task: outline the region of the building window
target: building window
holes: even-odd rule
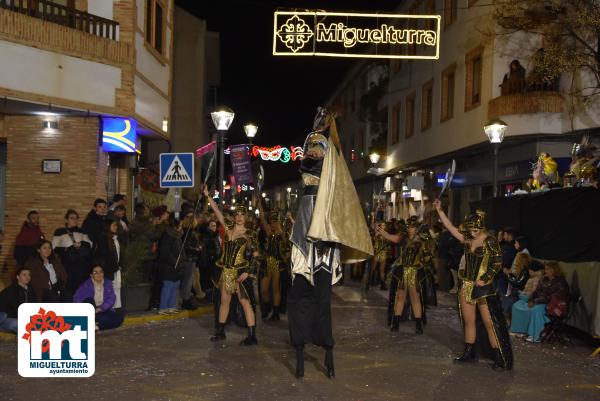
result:
[[[424,7],[424,11],[426,15],[439,15],[436,11],[436,0],[428,0],[423,3]],[[434,19],[430,19],[428,23],[428,29],[431,30],[435,30],[436,26],[436,20]]]
[[[481,104],[482,71],[482,62],[483,48],[479,47],[465,55],[466,78],[465,83],[465,111],[473,109]]]
[[[415,92],[414,92],[407,96],[406,100],[405,111],[405,138],[409,138],[413,136],[414,132],[415,110],[415,100],[416,96]]]
[[[433,95],[433,80],[431,80],[422,86],[421,105],[421,131],[424,131],[430,128],[432,124],[432,117]]]
[[[452,118],[454,113],[455,80],[455,75],[456,67],[454,63],[453,65],[448,68],[442,72],[441,81],[441,114],[440,121],[442,122],[448,120]]]
[[[444,0],[444,6],[443,25],[445,30],[448,27],[456,20],[457,16],[457,4],[458,0]]]
[[[146,0],[146,41],[151,48],[156,51],[163,57],[165,52],[164,45],[166,28],[165,30],[166,21],[165,17],[166,13],[166,7],[163,0]]]
[[[400,122],[401,108],[401,104],[400,102],[396,104],[395,104],[392,109],[392,144],[394,144],[398,143],[400,136]]]

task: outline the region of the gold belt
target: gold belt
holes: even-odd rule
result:
[[[461,293],[466,302],[471,304],[475,304],[477,301],[472,299],[472,292],[474,288],[475,284],[475,282],[470,280],[462,279],[462,284]]]
[[[237,283],[237,268],[223,268],[222,277],[223,283],[226,290],[231,293],[236,293],[238,288]]]
[[[266,259],[266,271],[267,275],[271,275],[279,272],[279,261],[277,258],[270,256],[269,255]]]
[[[417,279],[417,267],[411,266],[405,266],[404,268],[403,279],[405,288],[412,287],[416,287]]]

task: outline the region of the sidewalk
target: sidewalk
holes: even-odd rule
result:
[[[147,323],[170,321],[181,319],[192,318],[202,316],[213,312],[213,305],[205,305],[207,306],[202,306],[195,310],[183,310],[177,313],[169,315],[163,315],[159,314],[155,311],[151,311],[127,315],[125,317],[122,327],[127,327],[140,326]],[[0,332],[0,341],[14,341],[16,337],[14,333]]]

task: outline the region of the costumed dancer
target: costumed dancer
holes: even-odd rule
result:
[[[381,221],[377,221],[375,224],[375,230],[372,238],[374,250],[373,265],[374,271],[379,273],[380,285],[380,290],[387,290],[387,287],[385,283],[385,271],[386,263],[390,246],[388,241],[378,233],[377,228],[385,229],[385,222]]]
[[[437,306],[437,285],[436,281],[437,275],[437,269],[435,263],[437,259],[437,246],[436,239],[431,233],[427,224],[422,224],[418,230],[418,234],[422,241],[424,242],[425,250],[427,257],[423,260],[424,280],[422,283],[423,293],[422,298],[424,302],[424,307],[431,306]],[[424,323],[426,323],[425,314],[424,317]]]
[[[373,252],[369,233],[354,185],[343,157],[333,115],[320,108],[311,132],[305,140],[303,157],[300,169],[304,191],[298,209],[291,236],[292,284],[288,298],[288,316],[291,344],[296,348],[296,377],[304,377],[304,344],[312,343],[326,349],[325,363],[326,373],[329,378],[334,377],[333,349],[334,345],[331,317],[331,296],[332,286],[339,281],[342,275],[342,262],[351,263],[367,259]],[[329,136],[324,132],[329,127]]]
[[[494,282],[496,276],[501,268],[501,251],[497,239],[493,236],[488,235],[485,226],[485,213],[479,211],[466,217],[465,224],[468,235],[461,232],[452,224],[442,209],[441,200],[435,200],[434,205],[443,224],[454,237],[464,244],[464,268],[460,268],[458,273],[459,281],[459,309],[464,331],[465,346],[463,354],[454,360],[459,363],[477,361],[476,340],[481,352],[490,353],[494,361],[492,368],[498,371],[513,369],[513,355],[506,322]]]
[[[283,231],[281,221],[281,213],[277,211],[272,211],[269,215],[269,222],[267,223],[261,206],[259,202],[261,223],[267,235],[264,256],[259,274],[261,295],[264,307],[263,318],[267,318],[270,307],[272,304],[272,313],[268,320],[271,321],[280,321],[280,308],[282,297],[282,286],[286,284],[281,279],[289,276],[285,273],[289,267],[288,263],[290,255],[291,244],[289,241],[289,236]]]
[[[213,279],[214,287],[220,289],[220,304],[218,310],[218,318],[215,333],[211,338],[213,342],[225,340],[225,327],[229,313],[232,295],[236,294],[243,309],[248,331],[247,337],[239,344],[245,346],[258,344],[255,331],[256,323],[254,308],[254,291],[253,286],[254,272],[253,259],[258,256],[258,243],[256,233],[246,228],[246,208],[242,206],[236,206],[233,226],[226,224],[225,220],[215,201],[209,195],[206,185],[203,190],[219,222],[225,229],[225,234],[222,253],[217,261]]]
[[[416,324],[415,334],[423,334],[423,327],[424,305],[421,285],[425,278],[423,264],[431,258],[426,244],[418,234],[419,222],[417,216],[413,216],[408,219],[406,236],[399,234],[391,234],[378,227],[378,232],[385,238],[394,243],[399,243],[399,256],[392,265],[389,297],[388,316],[391,316],[391,331],[398,331],[400,318],[403,313],[407,292],[409,296]]]

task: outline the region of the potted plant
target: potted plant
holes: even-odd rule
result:
[[[140,312],[146,310],[149,305],[151,295],[152,285],[149,279],[149,266],[154,257],[149,245],[146,241],[133,241],[126,242],[121,251],[121,260],[123,284],[122,292],[123,302],[123,307],[126,312]]]

